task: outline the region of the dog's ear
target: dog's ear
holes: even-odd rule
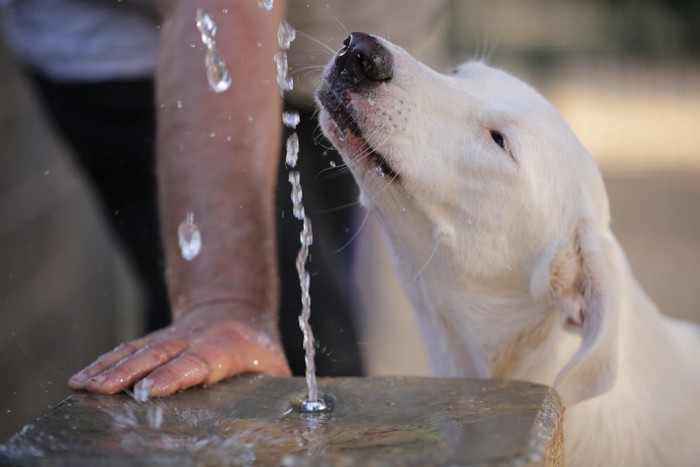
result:
[[[619,250],[609,230],[601,228],[595,220],[588,218],[580,220],[570,241],[558,250],[549,264],[549,293],[559,311],[562,324],[567,330],[581,334],[580,348],[559,372],[554,382],[554,386],[567,406],[601,394],[611,388],[615,381],[617,370],[617,335],[620,295],[620,289],[618,269],[621,263]]]

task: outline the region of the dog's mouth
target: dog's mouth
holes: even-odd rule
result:
[[[318,94],[319,101],[337,129],[337,132],[333,132],[336,136],[336,143],[344,146],[351,150],[357,160],[377,168],[381,171],[382,176],[387,176],[395,180],[399,179],[399,175],[384,156],[369,143],[355,117],[353,113],[348,90],[342,91],[336,91],[329,86]]]

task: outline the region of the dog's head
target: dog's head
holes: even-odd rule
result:
[[[542,309],[558,309],[564,326],[583,335],[580,349],[558,376],[556,386],[569,404],[604,391],[613,383],[615,371],[616,290],[615,285],[616,245],[609,231],[608,203],[603,183],[594,161],[550,103],[519,79],[479,62],[469,62],[446,74],[439,74],[413,59],[404,50],[382,39],[362,33],[353,33],[326,69],[318,94],[322,130],[340,152],[359,184],[362,204],[375,210],[400,262],[405,283],[425,268],[424,259],[439,246],[441,253],[429,268],[447,270],[463,288],[493,289],[494,293],[520,291],[547,305]]]

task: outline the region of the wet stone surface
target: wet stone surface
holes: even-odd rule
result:
[[[83,466],[240,465],[299,465],[563,465],[561,420],[563,411],[557,396],[550,388],[523,382],[405,377],[341,378],[319,379],[319,392],[332,410],[320,413],[301,413],[297,407],[306,395],[304,379],[244,375],[214,386],[189,390],[167,398],[138,403],[125,394],[113,396],[75,394],[7,440],[0,448],[0,465]]]

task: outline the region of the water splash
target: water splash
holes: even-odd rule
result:
[[[298,160],[299,146],[300,145],[298,136],[296,132],[293,132],[288,138],[286,142],[286,157],[285,161],[288,167],[296,167],[297,161]]]
[[[316,401],[311,401],[310,398],[307,400],[303,400],[300,405],[300,411],[306,413],[321,413],[330,411],[330,407],[325,400],[321,399],[317,399]]]
[[[292,170],[289,175],[289,180],[292,186],[292,193],[293,211],[296,218],[303,221],[303,228],[300,234],[300,242],[301,246],[296,259],[296,266],[301,288],[302,311],[298,319],[300,327],[303,333],[303,346],[305,351],[306,379],[308,390],[308,397],[302,404],[302,409],[306,406],[306,412],[316,412],[325,409],[325,404],[320,403],[317,390],[315,370],[315,341],[309,321],[311,311],[310,284],[310,275],[305,267],[309,253],[309,247],[313,242],[313,237],[311,221],[305,213],[302,200],[303,195],[300,183],[300,173]]]
[[[278,44],[281,50],[287,50],[290,48],[291,44],[296,38],[296,31],[290,23],[285,20],[282,20],[279,26],[278,31]]]
[[[150,392],[153,386],[153,379],[145,378],[135,384],[134,389],[134,393],[133,398],[138,402],[147,402],[150,398]]]
[[[183,259],[191,262],[200,253],[202,245],[202,239],[200,231],[198,227],[194,222],[194,215],[192,212],[188,212],[184,221],[179,224],[178,231],[178,244],[180,248]]]
[[[162,425],[164,416],[164,409],[162,405],[156,405],[149,408],[147,412],[147,419],[149,428],[156,429],[160,429]]]
[[[273,9],[274,4],[274,0],[258,0],[258,6],[264,9],[269,11]]]
[[[283,124],[287,127],[295,130],[300,121],[300,116],[298,112],[294,111],[285,111],[282,115]]]
[[[196,24],[201,36],[202,41],[207,49],[205,59],[205,63],[207,78],[210,88],[215,92],[220,93],[229,89],[232,83],[232,79],[224,61],[220,55],[214,38],[216,34],[217,30],[216,24],[210,15],[202,9],[198,9],[196,13]]]

